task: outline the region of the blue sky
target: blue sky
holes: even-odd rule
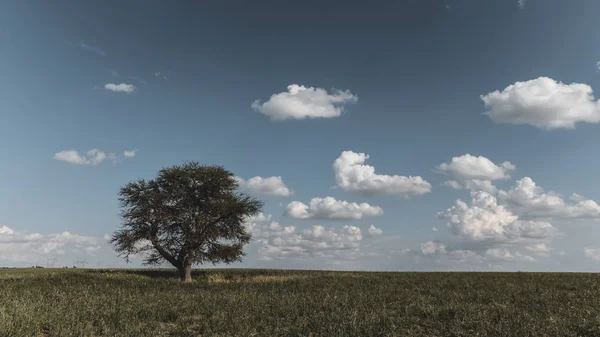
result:
[[[256,241],[249,245],[245,262],[236,266],[400,270],[599,270],[600,252],[598,159],[600,108],[589,92],[600,87],[597,11],[600,3],[585,0],[407,1],[394,2],[257,2],[229,1],[216,4],[149,2],[52,2],[11,1],[0,4],[0,142],[0,200],[0,264],[13,265],[41,264],[51,256],[65,266],[83,258],[93,265],[123,266],[102,238],[119,227],[117,191],[130,180],[153,177],[160,168],[191,160],[222,165],[243,179],[281,177],[244,190],[265,201],[264,214],[272,217],[252,224]],[[338,180],[332,163],[346,151],[370,156],[362,162],[388,178],[360,175],[365,166],[346,166],[355,183]],[[312,198],[335,198],[333,205],[315,201],[317,215],[291,216],[289,204],[296,201],[308,206]],[[392,176],[419,177],[431,186],[426,193],[406,193],[404,188],[412,183]],[[375,214],[351,203],[366,203],[383,211]],[[466,203],[468,210],[450,209],[458,198]],[[272,192],[273,185],[284,184],[291,193]],[[301,96],[288,93],[290,84],[300,87]],[[295,226],[291,235],[270,222],[276,221],[281,228]],[[545,190],[534,189],[525,176]],[[371,224],[382,231],[369,234]],[[477,203],[493,198],[495,203]],[[129,158],[123,151],[135,151]]]

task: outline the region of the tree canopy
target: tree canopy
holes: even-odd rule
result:
[[[122,222],[121,228],[113,234],[111,241],[118,253],[128,261],[131,256],[143,256],[145,265],[155,265],[167,262],[177,268],[182,279],[187,282],[191,281],[191,269],[194,264],[217,263],[229,263],[240,261],[244,255],[243,248],[251,238],[244,225],[245,218],[256,214],[261,210],[263,203],[253,197],[237,192],[238,185],[232,173],[220,166],[206,166],[192,161],[182,165],[165,168],[159,171],[155,179],[134,181],[121,188],[119,194]]]

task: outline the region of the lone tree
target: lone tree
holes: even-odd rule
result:
[[[122,221],[122,228],[113,234],[111,241],[117,252],[129,262],[129,257],[134,254],[142,254],[145,258],[144,265],[157,265],[166,261],[176,267],[183,282],[191,282],[191,272],[193,264],[214,263],[224,262],[228,264],[237,261],[241,261],[244,255],[243,246],[249,242],[251,237],[243,224],[245,217],[255,215],[261,210],[263,203],[255,198],[236,192],[238,185],[231,172],[219,166],[206,166],[193,161],[182,165],[161,169],[154,180],[140,180],[129,183],[119,191]]]

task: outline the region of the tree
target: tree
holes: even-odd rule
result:
[[[244,255],[243,246],[249,242],[251,237],[243,224],[246,217],[257,214],[262,208],[263,203],[255,198],[237,192],[238,184],[232,173],[220,166],[205,166],[193,161],[182,165],[161,169],[154,180],[140,180],[129,183],[120,190],[119,194],[122,222],[121,229],[115,232],[110,240],[116,251],[129,262],[130,255],[144,255],[144,265],[157,265],[166,261],[176,267],[183,282],[191,282],[192,265],[207,263],[230,263],[241,260]]]

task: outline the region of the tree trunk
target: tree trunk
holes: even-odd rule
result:
[[[191,276],[192,268],[192,264],[190,263],[185,262],[183,266],[179,270],[180,276],[182,281],[186,283],[192,282],[192,274]]]

